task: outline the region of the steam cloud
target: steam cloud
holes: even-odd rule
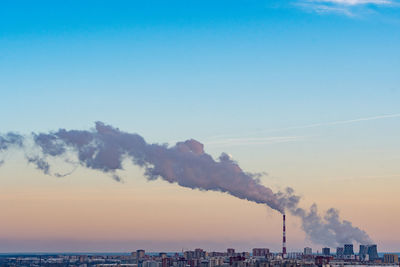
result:
[[[33,156],[28,154],[25,147],[26,159],[46,174],[50,174],[60,177],[70,174],[52,173],[48,158],[63,157],[69,163],[72,154],[78,158],[79,165],[106,173],[117,181],[122,181],[115,171],[123,169],[122,164],[123,160],[130,159],[132,163],[143,168],[145,176],[150,180],[162,179],[191,189],[208,190],[225,192],[239,198],[266,205],[281,213],[288,211],[301,219],[303,229],[312,242],[330,246],[335,246],[355,242],[364,244],[372,242],[366,232],[354,226],[348,221],[342,221],[337,210],[333,209],[328,210],[323,218],[319,215],[315,203],[308,212],[298,206],[300,199],[290,187],[283,192],[274,192],[260,183],[259,174],[244,172],[234,160],[227,153],[222,153],[218,160],[214,160],[212,156],[204,152],[204,145],[197,141],[192,139],[176,143],[173,147],[157,144],[148,144],[140,135],[125,132],[100,122],[96,122],[95,129],[89,131],[81,130],[69,130],[61,129],[56,132],[33,134],[27,138],[11,132],[0,136],[0,152],[5,151],[13,147],[22,148],[27,146],[24,141],[29,138],[33,138],[33,150],[39,148],[40,152]],[[0,161],[1,166],[4,161]]]

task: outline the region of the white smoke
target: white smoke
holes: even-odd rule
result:
[[[298,206],[300,199],[290,187],[283,192],[275,192],[260,183],[260,174],[254,174],[243,171],[228,153],[222,153],[218,160],[214,160],[212,156],[205,153],[203,144],[192,139],[176,143],[173,147],[157,144],[148,144],[140,135],[125,132],[100,122],[96,122],[95,129],[89,131],[83,130],[69,130],[61,129],[56,132],[33,134],[34,146],[41,149],[40,155],[26,156],[27,160],[46,174],[52,174],[48,158],[63,157],[68,158],[68,153],[75,153],[80,165],[92,169],[101,171],[108,174],[118,182],[122,179],[115,172],[123,169],[122,164],[123,160],[130,159],[132,163],[143,168],[145,176],[150,180],[162,179],[181,186],[193,189],[218,191],[227,193],[239,198],[266,205],[281,213],[288,211],[301,219],[303,229],[306,233],[308,238],[315,243],[332,246],[340,245],[353,242],[364,243],[370,243],[371,240],[365,232],[356,227],[352,226],[351,222],[340,220],[338,212],[334,209],[329,209],[323,219],[317,212],[316,204],[308,212]],[[0,137],[0,150],[7,150],[10,146],[23,147],[24,136],[9,133]],[[54,176],[61,177],[66,175],[55,173]]]

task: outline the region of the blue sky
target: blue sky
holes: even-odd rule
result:
[[[367,197],[376,177],[388,178],[391,189],[398,185],[399,170],[400,94],[400,5],[396,0],[322,0],[265,1],[242,1],[40,1],[3,1],[0,5],[0,81],[1,103],[0,132],[15,131],[23,133],[69,128],[89,129],[98,120],[131,132],[137,132],[152,142],[170,142],[194,138],[206,144],[206,150],[216,156],[222,151],[232,153],[247,170],[268,172],[272,183],[279,186],[292,185],[328,206],[338,189],[325,199],[318,191],[324,177],[333,183],[366,178],[367,186],[358,193]],[[356,218],[367,218],[368,206],[360,207],[365,213]],[[362,118],[370,119],[336,124],[331,122],[354,120]],[[377,198],[386,194],[383,189],[376,194]],[[369,231],[378,233],[378,223]],[[322,124],[315,127],[303,127],[311,124]]]
[[[187,121],[192,115],[193,121],[220,127],[216,133],[232,130],[233,118],[239,119],[249,127],[268,128],[256,122],[263,118],[274,127],[280,127],[331,120],[349,119],[397,112],[399,74],[399,26],[396,6],[367,5],[370,12],[359,12],[356,16],[334,13],[321,14],[298,6],[296,2],[246,1],[161,1],[122,1],[111,4],[106,1],[86,2],[71,1],[63,4],[48,2],[10,2],[2,3],[0,39],[0,63],[3,97],[2,114],[16,108],[11,118],[4,118],[3,126],[23,131],[60,126],[58,115],[63,116],[68,127],[83,121],[105,120],[125,126],[123,122],[131,119],[140,120],[134,113],[147,114],[145,121],[165,121],[165,116],[177,117]],[[226,129],[222,129],[221,120],[227,120]],[[277,112],[280,118],[266,118]],[[20,124],[26,117],[31,118]]]

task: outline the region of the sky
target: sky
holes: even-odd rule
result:
[[[260,182],[277,190],[291,186],[302,196],[302,207],[317,203],[321,211],[334,207],[340,210],[342,218],[351,221],[369,234],[381,251],[400,251],[399,230],[400,142],[400,2],[395,0],[181,1],[151,1],[2,1],[0,5],[0,133],[15,131],[21,134],[55,131],[60,128],[90,130],[96,121],[102,121],[127,132],[138,133],[151,143],[173,143],[193,138],[204,144],[206,152],[217,158],[223,152],[229,153],[246,172],[265,173]],[[79,167],[69,176],[60,178],[45,175],[26,162],[21,151],[9,151],[0,155],[5,162],[0,169],[0,211],[3,217],[0,232],[0,252],[41,251],[131,251],[141,248],[152,251],[177,251],[199,247],[211,250],[223,250],[229,246],[243,251],[256,247],[267,247],[279,252],[281,245],[281,215],[265,206],[238,199],[223,193],[192,190],[161,181],[147,181],[142,169],[127,162],[120,174],[124,183],[118,183],[103,173]],[[289,215],[287,225],[288,251],[298,251],[307,245],[321,251],[321,246],[306,239],[297,218]],[[57,169],[69,171],[71,167],[56,163]]]

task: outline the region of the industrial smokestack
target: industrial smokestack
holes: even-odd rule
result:
[[[283,235],[282,250],[282,257],[285,258],[286,258],[286,253],[287,255],[286,250],[286,228],[285,224],[286,218],[284,213],[283,216]]]

